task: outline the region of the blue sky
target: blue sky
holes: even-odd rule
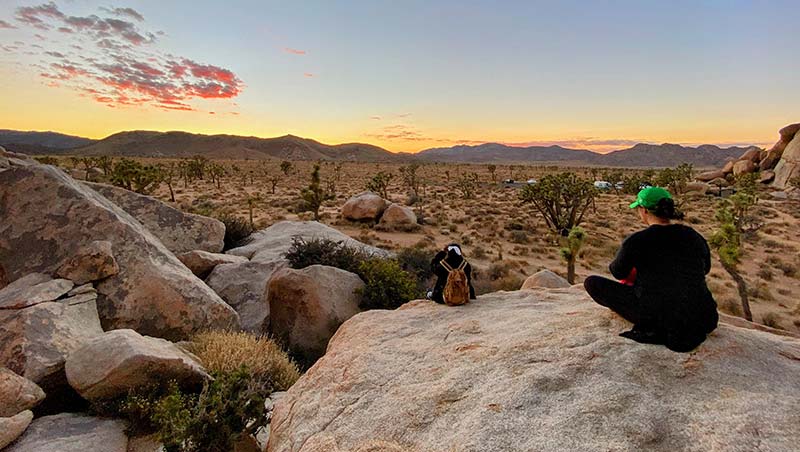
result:
[[[0,52],[0,75],[9,81],[0,94],[31,105],[28,109],[0,106],[1,127],[57,130],[98,137],[126,129],[185,130],[206,133],[234,133],[269,136],[291,133],[330,142],[369,141],[392,150],[413,151],[433,146],[490,141],[513,143],[555,143],[600,149],[622,147],[635,141],[697,143],[767,143],[775,140],[777,128],[797,120],[799,61],[793,55],[800,2],[695,1],[691,2],[618,1],[546,2],[411,1],[281,2],[257,1],[131,1],[112,3],[83,0],[42,2],[0,0],[0,16],[0,44],[17,48]],[[86,96],[85,87],[98,87],[98,62],[70,80],[41,77],[42,67],[77,62],[81,55],[58,29],[65,18],[42,16],[52,26],[46,33],[20,19],[20,7],[54,6],[64,17],[112,17],[132,23],[143,35],[153,32],[153,39],[122,50],[100,50],[98,59],[118,57],[114,52],[126,52],[128,62],[147,56],[163,65],[182,59],[235,74],[237,85],[210,97],[183,92],[167,99],[182,110],[166,108],[164,96],[141,92],[136,84],[122,99],[138,96],[134,105],[118,101],[120,93],[103,84],[102,96]],[[82,49],[89,49],[101,38],[78,28],[68,38],[80,40]],[[41,110],[49,105],[76,113],[69,118]],[[129,8],[143,17],[113,14],[114,8]],[[190,82],[207,86],[220,80],[200,77]],[[45,56],[46,51],[59,53],[63,58]]]

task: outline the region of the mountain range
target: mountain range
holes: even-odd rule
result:
[[[667,167],[689,162],[697,167],[718,167],[746,152],[749,147],[733,147],[723,148],[713,145],[690,147],[667,143],[658,145],[641,143],[629,148],[602,154],[587,150],[565,148],[560,146],[541,146],[519,147],[493,143],[427,149],[415,154],[395,153],[374,145],[359,143],[329,145],[310,139],[289,135],[272,138],[265,138],[228,135],[206,135],[181,132],[128,131],[117,133],[100,140],[96,140],[51,132],[25,132],[0,129],[0,144],[10,150],[36,154],[96,156],[103,155],[126,157],[163,157],[184,158],[199,155],[219,159],[327,160],[373,162],[405,162],[410,161],[464,163],[543,163],[630,167]]]

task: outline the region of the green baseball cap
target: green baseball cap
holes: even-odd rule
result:
[[[660,200],[665,199],[672,199],[671,193],[662,187],[647,187],[639,191],[636,201],[630,204],[631,209],[639,207],[643,207],[649,210],[655,208]]]

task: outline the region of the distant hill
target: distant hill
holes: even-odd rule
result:
[[[48,131],[44,132],[32,131],[20,131],[4,129],[0,129],[0,145],[10,150],[32,153],[49,153],[56,152],[67,149],[76,148],[89,145],[96,141],[91,139]]]
[[[86,146],[69,150],[62,153],[76,155],[102,155],[135,157],[172,157],[181,158],[201,155],[209,158],[244,159],[328,160],[351,161],[371,161],[388,162],[400,159],[397,155],[379,147],[367,144],[355,143],[335,145],[328,145],[312,140],[290,135],[274,138],[247,137],[230,135],[206,135],[177,132],[130,131],[115,134]]]
[[[425,161],[435,161],[459,163],[519,163],[546,162],[625,167],[672,167],[686,162],[698,167],[722,166],[727,160],[736,159],[749,148],[743,147],[722,148],[712,145],[703,145],[696,148],[667,143],[659,145],[647,144],[638,144],[628,149],[602,154],[586,150],[569,149],[558,146],[541,146],[517,147],[494,143],[489,143],[475,146],[461,145],[445,148],[435,148],[422,151],[416,155],[417,159]]]

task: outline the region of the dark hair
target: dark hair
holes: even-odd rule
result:
[[[656,206],[652,209],[648,209],[651,213],[658,217],[663,219],[674,220],[681,220],[684,218],[684,214],[679,210],[676,207],[673,199],[669,198],[663,198],[658,201]]]

